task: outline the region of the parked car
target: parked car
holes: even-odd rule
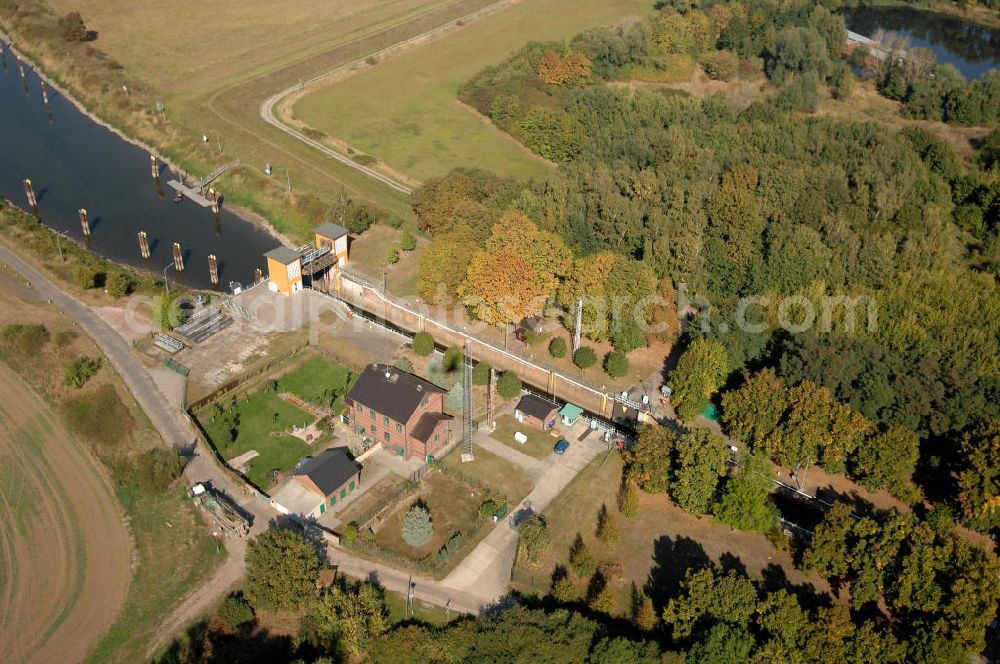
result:
[[[564,454],[569,447],[569,442],[565,439],[561,439],[554,445],[554,454],[560,455]]]

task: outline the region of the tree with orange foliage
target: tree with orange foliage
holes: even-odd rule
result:
[[[539,61],[538,70],[539,78],[544,82],[551,85],[577,85],[585,82],[590,79],[592,63],[586,55],[576,51],[569,51],[564,57],[552,51],[547,51]]]
[[[510,250],[505,249],[498,251],[481,251],[474,254],[470,262],[465,280],[458,290],[465,305],[469,307],[478,318],[493,325],[514,324],[526,316],[537,314],[540,310],[545,298],[537,283],[535,269],[527,259]]]

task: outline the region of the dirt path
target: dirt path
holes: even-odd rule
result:
[[[213,576],[204,583],[192,589],[175,607],[172,613],[159,624],[156,635],[150,642],[145,657],[152,658],[162,648],[174,638],[189,624],[210,613],[223,596],[235,588],[242,581],[245,570],[244,561],[247,539],[227,539],[223,540],[229,554],[225,561],[217,568]]]
[[[0,658],[11,662],[79,662],[112,623],[124,600],[130,578],[131,543],[115,494],[93,460],[80,449],[79,443],[67,433],[48,407],[5,365],[0,365],[0,639],[5,653]]]

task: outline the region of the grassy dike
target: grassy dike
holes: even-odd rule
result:
[[[66,42],[58,31],[58,13],[45,0],[0,0],[0,39],[12,42],[17,51],[91,118],[139,144],[185,172],[204,175],[225,161],[241,157],[247,166],[221,178],[218,185],[229,201],[263,217],[275,230],[297,242],[308,238],[311,229],[334,213],[335,203],[345,196],[368,202],[386,212],[406,218],[412,216],[408,199],[346,167],[339,165],[260,121],[249,127],[246,119],[233,121],[218,113],[211,101],[198,103],[213,115],[212,129],[222,120],[229,125],[232,138],[220,155],[217,143],[204,144],[200,139],[208,121],[203,116],[192,116],[188,110],[175,113],[174,104],[168,101],[165,120],[156,113],[156,102],[164,98],[100,50],[100,39],[93,42]],[[275,176],[270,179],[263,174],[263,158],[258,165],[254,147],[262,144],[276,147]],[[241,106],[253,106],[242,110],[256,114],[260,99],[241,99]],[[284,168],[290,170],[293,189],[288,193]],[[239,155],[229,146],[237,142]],[[7,53],[9,67],[13,56]]]

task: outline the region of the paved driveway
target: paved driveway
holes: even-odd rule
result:
[[[442,582],[449,588],[465,590],[494,601],[506,594],[516,550],[517,533],[505,519],[488,535],[477,546]],[[597,438],[573,443],[564,455],[550,457],[551,461],[537,479],[534,490],[518,505],[512,509],[511,513],[529,507],[535,513],[541,513],[573,478],[599,454],[607,450],[606,444]]]

